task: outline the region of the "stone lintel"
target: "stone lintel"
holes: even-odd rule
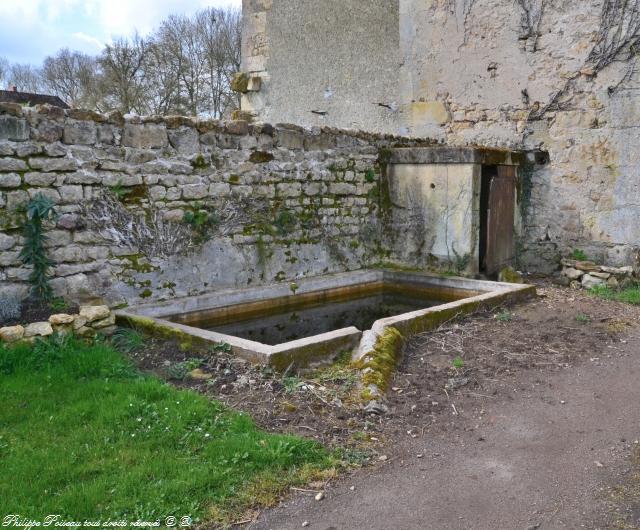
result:
[[[390,163],[395,164],[467,164],[520,166],[526,162],[526,153],[498,149],[476,147],[411,147],[391,149]]]

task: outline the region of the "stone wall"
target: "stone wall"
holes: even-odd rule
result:
[[[604,68],[594,67],[588,58],[602,34],[601,15],[604,0],[572,2],[552,0],[390,0],[382,5],[375,2],[368,8],[370,16],[386,17],[397,26],[398,51],[393,38],[380,39],[373,26],[367,26],[373,50],[354,49],[352,33],[340,26],[331,35],[332,47],[320,44],[304,52],[321,63],[332,62],[334,76],[351,82],[352,91],[338,94],[343,108],[352,109],[369,130],[436,138],[452,146],[469,144],[548,151],[549,164],[522,173],[527,182],[523,203],[525,224],[520,247],[520,265],[535,270],[556,269],[560,256],[578,248],[600,262],[621,266],[636,262],[640,239],[637,220],[640,216],[640,156],[634,134],[640,120],[640,77],[633,61],[624,60],[624,54]],[[318,14],[303,1],[272,0],[271,12],[287,10],[295,15],[265,26],[260,34],[270,57],[286,57],[295,63],[291,69],[305,68],[311,62],[302,61],[294,35],[299,27],[313,24]],[[279,120],[280,106],[272,102],[276,90],[286,95],[295,90],[308,96],[324,88],[317,78],[284,76],[278,71],[270,71],[268,60],[263,64],[271,91],[248,94],[249,103],[261,97],[259,117],[268,112],[271,119]],[[398,59],[397,68],[388,75],[398,79],[397,92],[389,85],[384,102],[389,103],[387,120],[379,120],[369,103],[380,98],[374,87],[379,78],[376,72],[361,71],[356,81],[351,78],[352,63],[380,64],[379,54]],[[347,20],[358,32],[362,27],[358,8],[346,2]],[[327,114],[323,123],[355,118],[347,111],[343,115]],[[307,108],[297,99],[291,99],[288,113]],[[250,26],[244,41],[252,39]],[[277,27],[278,35],[271,35],[271,27]]]
[[[260,115],[260,121],[294,123],[304,126],[320,126],[328,124],[335,127],[373,131],[395,131],[399,81],[397,73],[400,63],[397,0],[294,0],[244,0],[243,70],[252,76],[261,78],[260,91],[248,91],[243,98],[242,109]]]
[[[418,141],[333,129],[303,129],[296,126],[252,124],[243,121],[221,122],[178,117],[123,117],[116,112],[104,115],[80,110],[64,110],[49,106],[26,108],[11,104],[0,104],[0,292],[26,296],[29,271],[19,260],[25,215],[21,208],[30,198],[42,193],[56,202],[59,218],[47,228],[48,251],[53,263],[53,284],[57,294],[81,301],[103,296],[110,304],[129,304],[277,281],[293,282],[299,277],[364,268],[390,258],[385,246],[381,211],[386,207],[384,153],[393,145],[421,145]]]

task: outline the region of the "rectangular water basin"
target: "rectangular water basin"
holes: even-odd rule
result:
[[[221,291],[205,295],[140,306],[118,312],[118,318],[138,325],[160,327],[165,331],[207,342],[229,344],[236,355],[254,362],[268,364],[280,369],[289,367],[304,368],[330,361],[343,351],[357,349],[363,332],[377,324],[392,325],[407,334],[433,329],[450,318],[473,311],[480,305],[498,305],[509,299],[530,295],[536,291],[532,286],[508,284],[439,276],[433,274],[384,270],[367,270],[298,280],[296,284],[285,283],[245,289]]]

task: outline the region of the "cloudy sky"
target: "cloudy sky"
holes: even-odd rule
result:
[[[12,62],[40,64],[45,57],[64,47],[92,54],[96,53],[114,37],[129,36],[136,30],[144,35],[159,24],[168,14],[191,13],[205,6],[241,6],[241,0],[0,0],[0,57],[5,57]]]

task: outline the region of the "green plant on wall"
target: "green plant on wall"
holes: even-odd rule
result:
[[[47,237],[44,232],[43,223],[48,220],[55,220],[57,216],[52,200],[40,193],[30,200],[26,206],[26,218],[23,228],[23,232],[25,240],[23,248],[20,253],[20,259],[26,265],[31,265],[33,268],[28,280],[32,287],[32,295],[38,299],[49,301],[53,299],[53,293],[49,281],[49,270],[53,263],[48,257],[45,247]]]
[[[194,208],[196,209],[186,211],[183,217],[183,221],[191,227],[195,234],[194,242],[197,244],[203,243],[208,237],[208,231],[219,223],[219,219],[215,214],[199,208]]]

